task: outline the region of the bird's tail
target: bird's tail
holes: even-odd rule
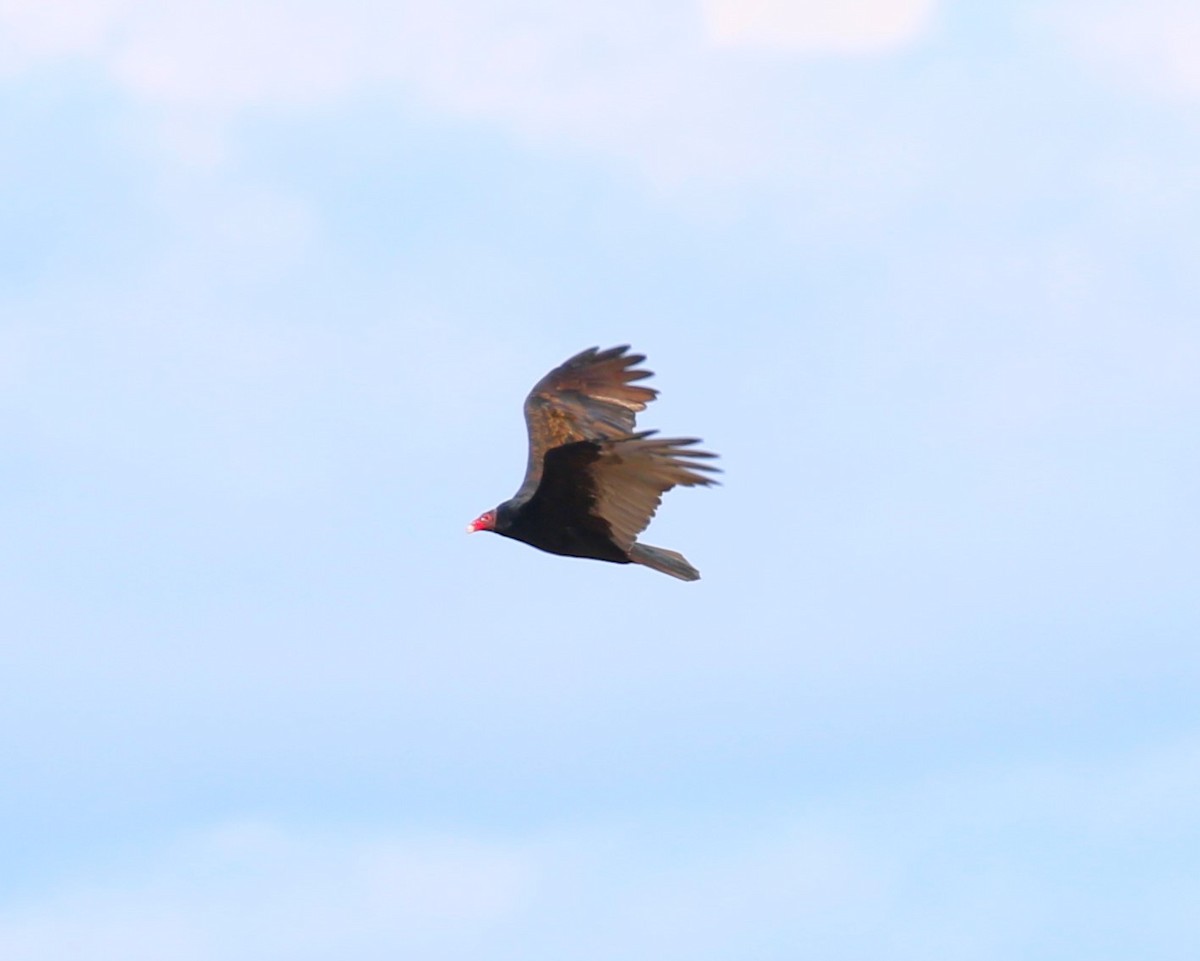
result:
[[[633,543],[628,554],[630,560],[685,581],[694,581],[700,578],[699,572],[678,552],[639,543]]]

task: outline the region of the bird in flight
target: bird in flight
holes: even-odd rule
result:
[[[596,559],[622,564],[637,563],[688,582],[699,579],[699,573],[680,553],[636,542],[637,535],[647,527],[665,492],[676,486],[708,486],[716,483],[708,474],[718,470],[703,461],[716,455],[694,448],[697,438],[658,439],[655,431],[634,432],[635,418],[659,392],[633,383],[651,376],[653,372],[636,368],[646,357],[628,353],[628,345],[602,350],[591,348],[575,355],[543,377],[526,397],[524,409],[529,445],[527,472],[514,497],[481,515],[467,527],[469,532],[491,531],[555,554]]]

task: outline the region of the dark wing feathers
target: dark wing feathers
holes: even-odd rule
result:
[[[605,520],[610,528],[612,540],[623,550],[628,551],[637,537],[648,525],[661,501],[662,494],[676,486],[705,486],[717,483],[708,473],[719,472],[717,468],[696,461],[715,457],[711,452],[690,449],[697,439],[661,438],[653,437],[653,432],[645,432],[628,438],[599,444],[599,456],[589,467],[594,495],[593,512]]]
[[[657,396],[657,390],[632,384],[651,375],[650,371],[634,368],[645,359],[643,355],[627,353],[628,345],[601,351],[594,347],[577,354],[544,376],[534,387],[525,401],[524,409],[529,441],[529,453],[526,476],[514,499],[528,499],[537,488],[542,476],[545,453],[549,450],[579,441],[603,441],[626,437],[633,433],[636,414]]]
[[[628,552],[639,533],[647,527],[661,502],[661,495],[675,486],[705,486],[718,483],[706,474],[720,471],[700,460],[716,457],[709,452],[690,449],[697,439],[657,438],[652,430],[615,440],[577,442],[551,449],[546,456],[544,476],[529,505],[546,523],[564,526],[580,525],[597,527],[624,553]]]

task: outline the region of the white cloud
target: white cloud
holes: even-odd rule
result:
[[[1192,0],[1066,0],[1049,15],[1054,26],[1083,57],[1127,83],[1165,95],[1200,99],[1200,6]]]
[[[221,155],[212,142],[213,121],[249,107],[294,108],[323,104],[357,91],[390,90],[453,114],[498,124],[525,139],[563,141],[629,158],[645,172],[667,179],[732,168],[744,174],[778,154],[778,128],[766,106],[778,97],[774,83],[722,49],[730,44],[775,45],[791,50],[861,53],[895,47],[920,33],[936,0],[861,0],[851,5],[771,4],[746,18],[730,3],[642,3],[626,0],[600,5],[567,5],[538,0],[517,4],[500,0],[462,0],[443,4],[401,3],[385,6],[361,0],[346,3],[208,0],[112,0],[93,6],[77,0],[10,1],[0,8],[0,28],[9,36],[6,61],[24,67],[41,60],[71,56],[94,59],[122,90],[160,110],[170,144],[205,161]]]
[[[423,953],[431,943],[460,948],[439,956],[470,957],[484,944],[490,930],[520,912],[535,880],[528,854],[502,845],[429,838],[412,840],[383,837],[332,840],[319,836],[290,834],[267,826],[234,824],[187,838],[146,862],[100,876],[78,879],[42,902],[0,914],[0,955],[13,961],[52,961],[85,955],[93,961],[173,958],[183,961],[236,961],[263,958],[387,957],[389,951]]]
[[[139,0],[46,0],[1,0],[0,5],[0,76],[19,73],[44,60],[74,55],[96,55],[112,28],[137,4]]]
[[[842,840],[775,824],[769,833],[710,841],[681,859],[648,834],[607,829],[551,832],[510,843],[449,836],[332,836],[235,823],[188,837],[142,861],[73,880],[43,897],[0,912],[0,956],[13,961],[67,961],[85,953],[90,961],[172,958],[187,961],[256,961],[264,957],[313,958],[548,959],[728,957],[753,939],[845,924],[855,906],[878,896],[869,861]]]
[[[936,0],[751,0],[704,0],[704,14],[708,34],[716,43],[766,47],[784,50],[849,54],[873,53],[893,49],[911,42],[927,29],[936,7]]]
[[[169,4],[143,4],[130,13],[103,54],[116,80],[131,93],[151,102],[211,109],[230,109],[258,105],[316,105],[345,93],[353,84],[367,82],[382,66],[372,45],[371,22],[366,17],[355,18],[353,6],[346,12],[324,3],[292,5],[265,0],[243,4],[206,0],[176,0]]]
[[[338,835],[237,822],[198,833],[136,861],[80,876],[0,910],[0,956],[13,961],[132,961],[167,958],[189,961],[257,961],[263,957],[486,959],[721,959],[739,956],[781,956],[801,943],[830,958],[1011,958],[1017,945],[1027,957],[1059,956],[1062,939],[1081,935],[1085,953],[1099,917],[1107,918],[1100,934],[1120,946],[1142,937],[1148,911],[1165,941],[1184,943],[1196,934],[1191,880],[1155,863],[1154,851],[1173,851],[1199,827],[1192,804],[1200,775],[1200,744],[1189,740],[1089,765],[1024,765],[967,771],[908,785],[875,784],[854,795],[823,798],[792,814],[741,812],[716,819],[673,816],[662,824],[574,826],[510,839],[380,832]],[[1093,885],[1079,879],[1073,863],[1107,864]]]

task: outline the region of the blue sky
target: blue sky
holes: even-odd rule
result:
[[[539,2],[393,3],[19,0],[0,9],[0,385],[5,483],[0,722],[0,955],[13,961],[507,959],[1193,959],[1200,936],[1200,672],[1197,579],[1200,383],[1200,15],[1187,0],[981,3],[919,0],[610,3],[590,10]],[[722,453],[722,488],[671,493],[645,539],[684,552],[705,577],[688,585],[636,568],[568,560],[461,529],[517,488],[525,461],[521,398],[540,374],[577,350],[628,342],[647,355],[662,394],[641,421]]]

